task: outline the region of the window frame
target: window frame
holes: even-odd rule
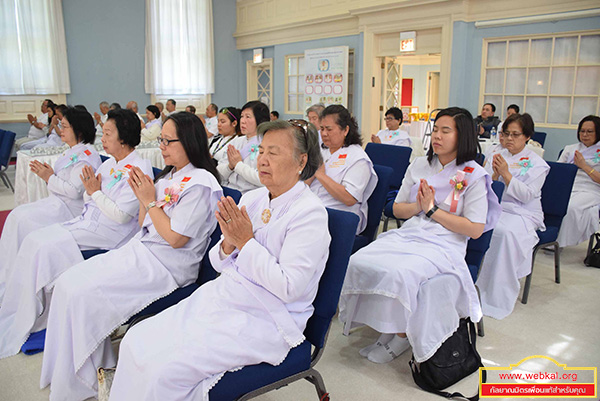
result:
[[[509,104],[505,104],[505,97],[519,96],[523,97],[523,104],[519,105],[526,113],[528,98],[546,98],[545,114],[542,121],[536,121],[536,127],[545,128],[571,129],[576,128],[578,122],[572,123],[574,103],[576,98],[596,98],[596,109],[594,114],[598,115],[600,111],[600,93],[593,95],[583,95],[575,93],[578,68],[587,66],[600,67],[600,63],[596,64],[582,63],[578,60],[582,36],[600,35],[600,29],[586,30],[554,33],[483,38],[480,78],[479,99],[479,106],[484,104],[486,97],[497,96],[502,98],[502,105],[497,105],[498,116],[504,118],[506,108]],[[574,64],[554,64],[554,52],[557,38],[577,37],[577,45]],[[553,68],[566,68],[573,68],[573,80],[570,94],[552,94],[552,76]],[[551,98],[569,98],[570,104],[568,123],[548,123],[550,102]],[[537,39],[552,39],[552,46],[549,64],[539,65],[531,65],[531,59],[532,41]],[[529,71],[535,68],[548,68],[548,76],[547,89],[545,94],[528,94]],[[509,42],[514,41],[523,41],[528,40],[528,52],[527,63],[523,66],[508,66]],[[526,69],[523,93],[510,93],[506,92],[508,69]],[[488,51],[490,43],[505,43],[504,65],[500,67],[487,67]],[[486,84],[487,72],[491,70],[503,70],[504,76],[502,92],[498,93],[486,92]]]
[[[284,82],[284,108],[285,114],[300,115],[300,116],[304,115],[304,110],[290,110],[289,105],[289,96],[294,95],[298,98],[301,94],[304,100],[304,92],[296,92],[290,93],[289,86],[289,78],[295,76],[298,78],[298,87],[299,85],[300,79],[304,79],[305,75],[304,71],[300,72],[300,59],[304,59],[304,53],[297,54],[293,54],[285,55]],[[290,74],[289,67],[289,61],[294,58],[298,59],[297,60],[298,66],[298,74]],[[301,107],[305,104],[303,99],[302,106],[299,101],[297,106]]]

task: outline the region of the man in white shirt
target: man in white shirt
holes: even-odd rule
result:
[[[27,137],[22,138],[15,140],[15,144],[17,151],[24,143],[43,138],[47,134],[49,122],[48,119],[48,107],[54,104],[52,100],[46,98],[41,105],[41,114],[37,118],[30,114],[27,115],[28,120],[31,125]]]
[[[163,121],[164,122],[168,116],[174,113],[176,109],[176,101],[173,99],[168,99],[166,103],[166,111],[163,111],[161,117]]]
[[[133,101],[129,101],[126,106],[126,109],[130,110],[136,113],[136,114],[141,121],[144,121],[142,117],[138,112],[138,106],[137,102]]]
[[[212,103],[207,106],[206,110],[206,114],[205,125],[206,130],[212,134],[209,136],[218,135],[218,118],[217,120],[218,107],[216,104]]]
[[[102,132],[102,128],[108,117],[107,114],[109,110],[109,104],[107,101],[103,101],[99,104],[99,108],[101,112],[101,114],[100,114],[96,112],[94,114],[94,118],[97,124],[96,127],[97,134]]]

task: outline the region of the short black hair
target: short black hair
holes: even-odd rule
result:
[[[477,156],[479,145],[475,125],[472,114],[467,109],[456,107],[449,107],[438,112],[435,118],[436,122],[440,117],[447,116],[452,117],[456,125],[457,137],[457,147],[456,166],[460,165],[468,161],[475,160]],[[429,163],[431,163],[434,155],[433,146],[430,146],[427,155]]]
[[[218,106],[214,103],[210,103],[209,105],[215,113],[218,113]]]
[[[257,126],[264,122],[270,121],[270,116],[269,107],[261,101],[256,100],[252,101],[246,103],[241,109],[242,112],[247,109],[251,109],[253,113]]]
[[[150,105],[146,107],[146,110],[150,111],[154,115],[156,119],[160,118],[161,114],[157,106],[153,105]]]
[[[55,103],[50,99],[45,99],[43,100],[47,102],[47,106],[51,106],[49,105],[55,106]]]
[[[271,114],[277,118],[279,118],[280,115],[278,111],[271,111]]]
[[[116,109],[114,110],[109,110],[108,115],[108,120],[113,120],[117,128],[119,137],[122,143],[133,148],[139,144],[141,139],[141,127],[140,120],[136,113],[127,109]]]
[[[520,110],[519,106],[515,104],[512,104],[507,107],[507,110],[512,109],[518,114],[520,111]]]
[[[227,117],[231,123],[236,122],[236,124],[235,128],[236,134],[234,135],[240,135],[241,133],[241,123],[240,125],[241,110],[237,108],[233,107],[229,107],[221,108],[220,113]]]
[[[207,134],[204,125],[196,115],[188,112],[178,112],[169,116],[164,122],[173,121],[176,127],[177,137],[181,143],[190,162],[194,167],[204,169],[213,174],[217,181],[220,182],[220,177],[209,151]],[[173,169],[173,166],[166,166],[160,174],[155,178],[155,182],[164,176]]]
[[[490,105],[493,112],[497,111],[496,110],[496,106],[492,103],[484,103],[484,105],[482,106]]]
[[[358,130],[358,125],[355,119],[345,107],[341,105],[330,105],[324,109],[321,115],[321,119],[329,115],[336,115],[336,123],[343,131],[347,126],[349,129],[344,141],[344,146],[348,146],[354,144],[362,145],[362,138]]]
[[[71,126],[75,134],[77,141],[89,144],[93,144],[95,140],[95,127],[94,120],[89,112],[73,107],[68,107],[66,111],[63,114]]]
[[[186,105],[186,112],[189,107],[190,111],[188,112],[195,114],[196,112],[196,107],[192,105],[188,105],[187,107]]]
[[[111,109],[115,110],[120,109],[122,108],[120,104],[116,102],[114,102],[110,104],[109,109]]]
[[[595,139],[594,143],[597,143],[600,139],[599,137],[600,133],[600,117],[593,115],[589,115],[585,117],[579,122],[577,136],[578,141],[581,141],[579,132],[581,131],[583,123],[590,121],[594,123],[595,127]]]
[[[175,107],[176,105],[176,101],[173,99],[168,99],[167,102],[171,102]]]
[[[403,122],[403,114],[401,110],[397,107],[392,107],[386,111],[385,116],[387,116],[391,114],[395,119],[400,121],[400,124],[404,123]]]
[[[60,112],[63,116],[63,118],[65,114],[68,109],[68,107],[64,104],[59,104],[61,105],[57,105],[56,108],[55,112],[60,111]]]
[[[529,139],[533,136],[535,128],[533,120],[530,115],[526,113],[522,114],[517,113],[507,117],[502,126],[503,130],[508,128],[509,125],[513,123],[517,123],[521,128],[526,138]]]

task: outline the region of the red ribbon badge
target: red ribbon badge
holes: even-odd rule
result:
[[[190,181],[191,177],[184,177],[181,182],[184,183]]]
[[[90,151],[86,149],[84,152],[84,154],[86,154],[88,156],[92,155],[91,154],[91,152]]]
[[[338,158],[339,159],[345,159],[347,158],[347,154],[340,154]]]

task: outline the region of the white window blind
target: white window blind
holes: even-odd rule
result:
[[[3,0],[0,4],[0,40],[2,44],[0,48],[0,95],[8,95],[63,94],[70,92],[70,86],[61,0]]]
[[[177,95],[214,93],[214,64],[213,43],[212,8],[210,0],[146,0],[146,39],[145,88],[147,93]]]

